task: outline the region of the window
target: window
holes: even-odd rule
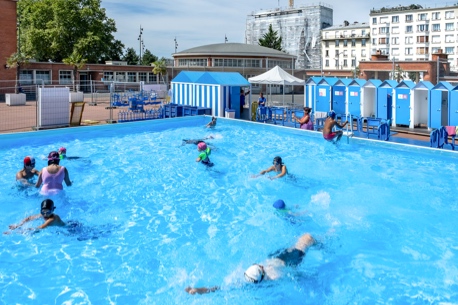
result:
[[[339,47],[339,40],[335,40],[335,46],[338,47]]]
[[[446,23],[445,26],[445,30],[448,31],[453,31],[454,29],[454,23]]]
[[[417,32],[425,32],[429,31],[429,25],[425,24],[426,25],[417,25]]]
[[[339,31],[336,31],[335,34],[335,38],[339,38]]]
[[[178,62],[178,66],[184,67],[188,67],[192,66],[192,67],[196,66],[200,66],[203,67],[207,66],[207,59],[197,58],[195,59],[179,59]]]
[[[366,57],[366,51],[367,50],[363,49],[361,51],[361,57],[364,58]]]
[[[411,14],[405,16],[405,21],[408,22],[412,22],[413,20],[413,15]]]
[[[432,27],[432,31],[440,31],[440,24],[433,24]]]
[[[343,56],[346,57],[348,56],[348,50],[344,50],[343,52]]]
[[[343,66],[345,67],[349,66],[347,64],[347,59],[344,59],[343,62]]]
[[[427,13],[422,13],[418,14],[418,20],[421,21],[427,20]]]
[[[411,36],[407,36],[409,37],[405,37],[405,44],[412,44],[413,42],[413,37]]]
[[[335,61],[335,66],[338,70],[339,66],[339,62],[337,58]]]
[[[346,38],[343,42],[343,46],[346,47],[348,43],[347,39]]]
[[[372,24],[377,24],[377,18],[375,17],[373,18],[372,19]]]
[[[417,36],[416,38],[416,42],[419,43],[425,43],[429,42],[429,36]]]
[[[388,23],[388,17],[380,17],[380,23]]]
[[[433,47],[432,49],[432,53],[437,53],[440,48],[438,47]]]
[[[365,36],[366,34],[366,30],[362,30],[361,33],[362,36]]]
[[[329,57],[329,50],[325,50],[325,57]]]
[[[351,62],[351,67],[355,67],[356,65],[356,59],[352,59]]]
[[[445,47],[445,53],[448,54],[454,54],[454,47]]]
[[[425,55],[429,54],[429,48],[427,47],[417,47],[416,50],[416,54],[419,55]]]
[[[445,14],[445,19],[454,19],[454,11],[446,11]]]
[[[355,57],[356,55],[356,50],[351,50],[351,57]]]
[[[329,67],[329,61],[327,58],[325,61],[325,66],[328,67]]]
[[[343,37],[347,37],[347,31],[344,31],[343,33]]]
[[[351,37],[356,37],[356,33],[355,30],[352,30],[351,33]]]
[[[335,57],[338,57],[340,54],[339,50],[335,50]]]
[[[440,37],[440,35],[433,35],[432,38],[432,43],[439,43],[441,42]]]
[[[59,84],[63,85],[67,85],[72,84],[72,71],[61,71],[63,70],[59,71]]]
[[[157,83],[157,75],[153,73],[149,72],[151,73],[148,73],[148,82],[151,83]]]
[[[410,48],[405,48],[405,55],[413,55],[413,48],[409,47]]]
[[[261,66],[261,61],[257,59],[245,59],[245,67],[247,67],[260,68]]]
[[[413,27],[411,26],[406,26],[406,33],[412,33],[413,31]]]
[[[114,79],[114,73],[112,72],[104,72],[103,80],[106,81],[113,81]]]
[[[325,41],[325,47],[329,47],[329,41]]]
[[[126,78],[126,76],[125,72],[116,72],[115,77],[116,77],[116,81],[119,82],[125,82]]]
[[[351,45],[352,47],[356,46],[356,40],[354,39],[351,40]]]
[[[383,38],[379,38],[378,41],[379,46],[381,44],[388,44],[388,38],[384,37]]]
[[[432,20],[440,20],[440,12],[433,12],[432,15]]]
[[[372,45],[376,45],[377,43],[376,42],[376,38],[372,38]]]
[[[395,23],[399,23],[399,16],[392,16],[392,21],[390,22]]]
[[[147,80],[147,72],[140,72],[138,73],[139,81],[142,82],[146,82]]]
[[[454,35],[445,35],[445,42],[450,43],[450,42],[454,42]]]
[[[399,32],[399,28],[397,25],[396,27],[392,27],[392,33],[394,34],[398,34]]]
[[[137,77],[136,72],[127,72],[127,82],[137,82]]]
[[[21,69],[20,71],[19,80],[22,85],[29,85],[33,84],[33,71],[31,70],[25,70]]]
[[[373,28],[372,30],[372,34],[377,34],[377,28]]]
[[[39,84],[43,84],[41,83],[47,84],[51,84],[51,76],[50,71],[36,71],[36,83]]]
[[[362,39],[361,42],[361,46],[366,46],[366,39]]]
[[[399,39],[400,41],[399,37],[393,37],[392,40],[392,45],[399,45]]]
[[[381,27],[380,26],[379,31],[380,34],[389,33],[389,27]]]
[[[329,38],[329,32],[325,32],[325,39]]]
[[[392,56],[397,56],[401,55],[399,53],[399,48],[392,48],[391,53]]]

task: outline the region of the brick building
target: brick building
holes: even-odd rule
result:
[[[7,80],[10,81],[15,79],[16,75],[16,69],[7,69],[6,63],[6,59],[16,52],[17,42],[16,19],[16,0],[0,0],[0,10],[1,14],[0,23],[0,64],[1,62],[0,71],[0,83]]]

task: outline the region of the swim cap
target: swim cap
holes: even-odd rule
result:
[[[48,212],[52,212],[51,213],[55,210],[54,203],[51,199],[46,199],[42,201],[41,206],[41,214],[51,214]]]
[[[259,265],[258,264],[254,264],[248,268],[245,272],[244,274],[246,281],[257,284],[258,283],[260,283],[263,279],[265,275],[263,268]]]
[[[285,209],[285,202],[283,200],[279,199],[280,200],[275,201],[273,205],[274,208],[279,209]]]
[[[330,110],[332,111],[328,112],[328,117],[332,117],[330,118],[335,119],[336,115],[337,114],[333,111],[335,110]]]
[[[60,147],[58,151],[60,153],[66,153],[66,148],[64,147]]]
[[[277,156],[275,157],[274,157],[273,161],[276,162],[276,163],[282,165],[280,164],[284,164],[282,162],[282,158],[278,156]]]
[[[56,160],[60,160],[60,157],[58,152],[54,151],[53,151],[49,153],[48,157],[48,161]]]
[[[199,150],[206,150],[207,146],[205,142],[200,142],[199,144],[198,142],[198,146],[197,144]]]
[[[23,161],[24,163],[24,165],[34,165],[35,163],[35,159],[33,157],[29,156],[25,157]]]

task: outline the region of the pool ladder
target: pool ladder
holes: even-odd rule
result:
[[[353,119],[351,114],[347,113],[346,115],[345,113],[345,120],[349,122],[348,123],[346,126],[345,132],[344,130],[343,132],[343,136],[344,134],[347,138],[347,144],[349,144],[349,138],[354,136],[353,129]]]

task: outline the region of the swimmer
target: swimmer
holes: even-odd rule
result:
[[[197,159],[196,158],[196,162],[201,162],[205,165],[209,166],[213,166],[213,165],[212,161],[211,163],[209,157],[211,153],[211,149],[203,142],[200,142],[197,146],[199,153],[199,155]]]
[[[36,176],[39,176],[40,172],[34,168],[35,164],[35,160],[32,156],[28,156],[24,158],[23,163],[23,169],[17,172],[16,176],[16,180],[23,184],[25,186],[30,186],[35,184],[30,181]]]
[[[280,178],[284,176],[288,173],[286,165],[283,164],[282,159],[281,157],[277,156],[273,159],[273,165],[267,169],[260,172],[260,174],[252,176],[252,178],[255,178],[259,176],[269,172],[274,171],[279,174],[275,175],[277,176],[270,177],[268,178],[272,180],[275,179]]]
[[[72,160],[79,159],[82,157],[78,157],[74,156],[68,157],[66,154],[67,151],[65,147],[60,147],[58,151],[60,160],[66,159],[68,160]]]
[[[334,132],[332,131],[334,126],[335,126],[341,129],[345,127],[348,123],[348,121],[346,121],[342,124],[340,124],[335,120],[336,116],[336,114],[333,110],[328,113],[328,116],[324,124],[323,131],[323,138],[328,141],[333,142],[334,144],[338,142],[344,133],[340,130]]]
[[[215,127],[217,122],[217,119],[214,115],[211,120],[206,126],[208,128],[213,128]]]
[[[23,225],[28,222],[41,218],[43,218],[44,222],[43,224],[35,228],[28,228],[28,230],[40,230],[45,228],[49,226],[64,226],[65,224],[58,215],[53,213],[55,209],[54,202],[50,199],[46,199],[42,201],[40,214],[33,215],[26,218],[16,225],[10,225],[9,228],[11,230],[15,230]],[[8,231],[3,234],[11,234]]]
[[[278,280],[283,274],[283,268],[288,266],[293,268],[298,266],[302,261],[306,254],[307,249],[314,245],[316,241],[310,234],[306,233],[299,238],[294,246],[286,249],[281,249],[271,254],[263,264],[253,264],[245,271],[244,276],[246,282],[256,284],[269,280]],[[218,285],[210,288],[203,287],[199,288],[188,287],[184,290],[190,294],[204,294],[217,291],[219,289]]]
[[[64,166],[59,166],[60,158],[58,152],[53,151],[48,154],[48,166],[43,168],[38,177],[37,183],[35,185],[38,189],[43,183],[43,186],[40,193],[47,195],[52,195],[56,194],[61,190],[63,190],[62,182],[66,181],[65,182],[67,186],[71,186],[72,182],[70,181],[69,174],[67,170]]]
[[[278,212],[278,215],[289,221],[293,223],[297,222],[296,221],[295,217],[300,216],[301,216],[307,213],[307,211],[293,213],[289,207],[288,209],[285,203],[282,199],[279,199],[274,202],[272,206],[276,209],[276,212]],[[295,208],[298,208],[298,205],[296,205]]]
[[[214,137],[212,136],[208,136],[210,137],[206,137],[202,139],[183,139],[182,142],[182,146],[188,144],[193,144],[197,145],[202,142],[205,142],[205,140],[210,139],[214,139]]]

